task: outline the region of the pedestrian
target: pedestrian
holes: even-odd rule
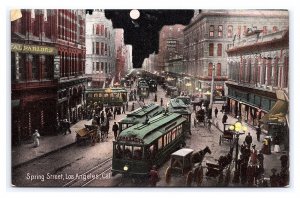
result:
[[[128,100],[126,103],[126,111],[128,111],[129,107]]]
[[[227,121],[228,117],[226,113],[225,113],[222,118],[222,122],[224,126]]]
[[[104,121],[104,111],[101,111],[100,115],[101,123],[105,122]]]
[[[151,187],[155,187],[158,181],[159,181],[159,177],[157,169],[155,165],[154,164],[151,170],[150,169],[149,178],[149,182]]]
[[[250,147],[252,143],[252,137],[250,133],[248,133],[248,134],[245,138],[245,142],[246,142],[248,147],[250,148]]]
[[[161,101],[161,106],[163,106],[163,98],[161,98],[160,103]]]
[[[34,147],[38,147],[40,143],[39,141],[40,135],[37,129],[36,129],[32,136],[33,138],[34,143]]]
[[[112,127],[112,131],[114,132],[114,136],[115,140],[117,140],[118,132],[119,128],[117,124],[116,123],[115,121]]]
[[[263,171],[264,165],[264,156],[262,152],[258,150],[257,158],[259,163],[259,165],[262,169]]]
[[[114,107],[113,113],[114,119],[115,120],[117,112],[117,107]]]
[[[254,165],[252,166],[257,166],[257,160],[258,156],[256,148],[255,150],[256,145],[253,145],[252,148],[250,156],[250,164]]]
[[[125,104],[123,104],[122,109],[122,113],[125,114]]]
[[[217,118],[218,112],[218,108],[216,106],[215,111],[215,118]]]
[[[280,141],[278,135],[276,134],[273,141],[274,145],[274,152],[279,153],[280,151],[280,145],[279,147]]]
[[[70,122],[66,119],[64,121],[64,135],[68,134],[67,133],[68,131],[70,135],[71,133],[70,126],[71,126]]]
[[[155,92],[154,102],[157,102],[157,94]]]
[[[260,142],[260,138],[261,132],[260,124],[256,129],[257,141]]]
[[[134,111],[134,103],[132,103],[132,107],[131,111]]]
[[[211,131],[211,125],[212,123],[210,119],[208,119],[207,123],[208,121],[208,130]]]

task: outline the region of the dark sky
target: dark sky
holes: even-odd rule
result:
[[[125,44],[131,44],[133,47],[133,68],[140,68],[143,62],[144,58],[148,57],[153,52],[158,52],[159,30],[165,25],[169,25],[180,24],[185,25],[189,24],[190,20],[193,16],[194,10],[140,10],[140,17],[134,21],[131,19],[129,14],[131,10],[105,10],[105,14],[107,18],[112,20],[114,28],[124,28],[124,38]]]

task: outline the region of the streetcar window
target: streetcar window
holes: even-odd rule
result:
[[[179,125],[178,128],[177,132],[178,130],[178,134],[179,136],[182,132],[182,125]]]
[[[167,137],[167,135],[164,135],[164,144],[165,146],[169,143]]]
[[[163,137],[160,137],[158,141],[158,148],[159,150],[162,149],[163,145]]]
[[[172,139],[173,141],[176,137],[176,133],[177,131],[175,127],[172,131]]]
[[[115,147],[115,157],[119,159],[123,157],[123,153],[124,149],[123,151],[123,146],[119,144],[116,144]]]
[[[132,159],[132,146],[125,146],[124,153],[124,158],[131,159]]]
[[[140,147],[135,147],[137,146],[133,147],[133,159],[139,160],[142,159],[142,148]]]

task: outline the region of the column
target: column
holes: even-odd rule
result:
[[[20,77],[19,64],[19,59],[20,57],[18,52],[15,52],[15,76],[16,82],[20,81]]]
[[[26,79],[27,81],[31,81],[32,79],[32,62],[33,58],[32,54],[26,54]]]
[[[44,79],[48,77],[46,76],[45,75],[45,55],[40,55],[39,58],[40,68],[39,66],[40,70],[39,75],[39,79],[41,82],[43,78]],[[48,73],[47,75],[49,75]]]

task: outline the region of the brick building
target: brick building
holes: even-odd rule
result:
[[[227,55],[226,50],[228,46],[234,42],[238,42],[244,39],[245,36],[248,29],[257,30],[263,30],[263,34],[269,33],[275,30],[277,31],[287,29],[288,25],[288,12],[283,10],[203,10],[200,12],[196,10],[193,18],[188,26],[184,30],[184,43],[183,62],[188,74],[193,77],[194,88],[197,88],[203,92],[210,92],[211,77],[213,72],[213,65],[215,65],[215,86],[216,94],[220,95],[220,94],[224,95],[224,83],[227,79]]]
[[[172,69],[169,65],[169,60],[173,58],[174,57],[182,56],[183,52],[183,30],[185,26],[178,24],[170,26],[163,26],[159,34],[159,44],[158,63],[158,67],[155,69],[159,72],[164,71],[172,71]]]
[[[282,120],[285,120],[285,117],[288,113],[288,82],[289,60],[289,30],[275,31],[268,34],[264,34],[263,30],[247,31],[244,39],[231,45],[227,51],[228,57],[228,80],[226,84],[228,88],[227,104],[229,108],[229,112],[234,116],[240,116],[244,122],[245,121],[252,125],[257,125],[260,121],[264,123],[268,122],[268,114],[275,114],[282,113]]]
[[[11,22],[11,56],[12,120],[12,139],[13,143],[30,138],[35,128],[42,134],[55,134],[59,119],[67,118],[73,121],[78,115],[78,110],[83,103],[83,92],[85,88],[86,79],[81,77],[84,73],[85,57],[85,19],[84,10],[52,10],[30,9],[21,9],[22,17]]]
[[[121,77],[124,76],[125,70],[124,72],[125,64],[125,52],[124,35],[124,30],[119,28],[117,29],[115,29],[115,48],[116,60],[115,77],[115,81],[118,82],[119,82]]]

